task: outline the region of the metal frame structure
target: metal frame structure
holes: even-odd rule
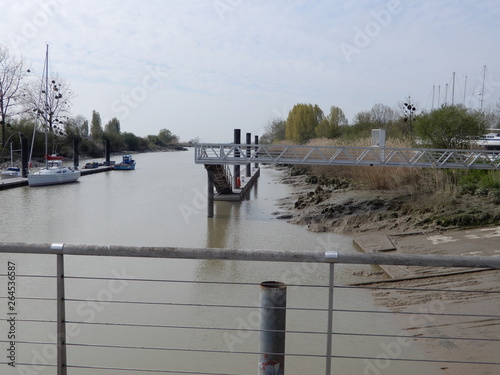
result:
[[[291,145],[257,145],[210,143],[195,144],[195,164],[220,164],[241,165],[251,163],[315,165],[374,166],[401,167],[434,168],[500,170],[500,155],[499,151],[481,150],[436,149],[414,148],[360,147],[338,147]]]

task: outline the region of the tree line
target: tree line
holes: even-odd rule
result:
[[[283,141],[303,144],[314,138],[319,138],[351,140],[370,137],[372,129],[385,129],[387,137],[410,140],[416,145],[421,145],[433,148],[457,149],[468,148],[492,128],[500,129],[500,102],[493,108],[486,111],[480,111],[467,108],[462,105],[454,105],[444,104],[438,108],[430,111],[420,111],[409,101],[399,104],[396,110],[384,104],[375,104],[370,110],[357,113],[354,117],[352,125],[349,123],[342,109],[336,106],[332,106],[326,115],[318,105],[300,103],[295,105],[289,113],[286,119],[274,119],[269,122],[261,139],[261,143],[273,143]]]
[[[145,137],[139,137],[132,133],[121,131],[119,119],[115,117],[103,126],[99,112],[93,110],[90,122],[82,115],[71,116],[71,101],[75,96],[66,80],[58,74],[51,74],[46,81],[42,82],[42,78],[34,74],[23,58],[16,57],[4,46],[0,45],[0,110],[1,154],[5,158],[11,142],[16,149],[20,147],[20,135],[33,141],[32,149],[34,157],[41,157],[45,152],[45,131],[49,138],[50,149],[48,153],[58,153],[62,155],[73,155],[73,141],[78,139],[80,146],[80,154],[91,157],[102,156],[104,141],[109,141],[113,151],[141,151],[156,150],[168,148],[179,148],[179,139],[167,129],[161,129],[157,135],[149,135]]]

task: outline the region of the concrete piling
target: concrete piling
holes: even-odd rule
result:
[[[275,281],[267,281],[260,284],[260,335],[259,366],[258,375],[284,375],[285,361],[285,341],[286,319],[286,286],[284,283]]]

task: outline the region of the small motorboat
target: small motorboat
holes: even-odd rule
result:
[[[131,155],[123,155],[122,158],[122,162],[114,164],[114,169],[116,170],[134,170],[135,168],[136,162],[132,157]]]

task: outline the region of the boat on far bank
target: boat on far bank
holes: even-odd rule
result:
[[[131,155],[123,155],[122,158],[122,162],[114,164],[114,169],[116,170],[134,170],[136,165],[136,161],[133,159]]]

